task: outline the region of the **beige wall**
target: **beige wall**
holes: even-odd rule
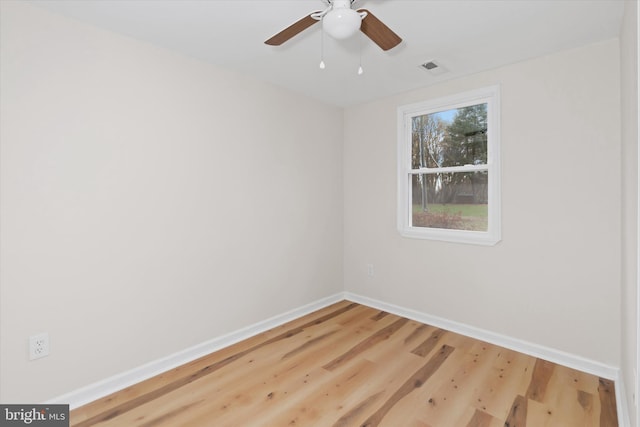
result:
[[[300,306],[342,290],[342,111],[294,94],[155,47],[83,25],[24,4],[1,1],[1,216],[0,402],[34,402],[48,399]],[[43,331],[50,332],[51,356],[35,361],[27,361],[27,336]]]
[[[620,171],[620,64],[618,40],[612,40],[508,66],[348,109],[345,114],[344,170],[345,188],[345,241],[344,278],[347,291],[556,349],[614,366],[620,366],[620,234],[621,198]],[[502,241],[493,247],[458,244],[402,238],[396,230],[396,110],[399,105],[448,95],[496,84],[501,85],[502,163]],[[369,278],[364,265],[373,263],[375,275]]]
[[[637,163],[633,144],[634,98],[627,93],[634,80],[619,69],[634,61],[630,23],[623,30],[622,44],[613,40],[496,69],[342,111],[156,47],[98,30],[23,4],[2,1],[1,8],[0,119],[0,402],[43,401],[326,296],[344,290],[610,364],[623,367],[629,392],[635,355],[634,299],[634,233]],[[404,239],[396,231],[396,108],[400,105],[497,84],[502,90],[503,241],[493,247]],[[51,356],[37,361],[27,361],[27,337],[42,330],[51,333]],[[375,276],[367,276],[368,263],[374,264]]]
[[[637,390],[635,375],[637,359],[637,300],[638,236],[637,232],[638,216],[637,208],[638,204],[638,6],[637,1],[626,1],[621,34],[621,47],[622,141],[622,302],[622,339],[621,364],[632,425],[637,425],[637,409],[633,402],[633,396]]]

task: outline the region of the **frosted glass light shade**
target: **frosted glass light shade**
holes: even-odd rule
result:
[[[347,8],[335,8],[325,15],[322,20],[323,30],[327,32],[332,37],[336,39],[345,39],[356,33],[360,28],[362,19],[360,15],[357,11]]]

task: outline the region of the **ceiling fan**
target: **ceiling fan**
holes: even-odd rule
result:
[[[315,11],[294,23],[269,39],[264,44],[276,46],[282,44],[317,22],[322,21],[324,31],[336,39],[345,39],[360,30],[381,48],[386,51],[398,45],[403,40],[369,11],[365,9],[353,10],[352,5],[358,0],[322,0],[329,6],[321,11]]]

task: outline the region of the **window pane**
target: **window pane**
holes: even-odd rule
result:
[[[482,171],[480,172],[464,172],[411,175],[412,211],[412,227],[419,227],[479,231],[488,231],[488,172]]]
[[[431,168],[457,166],[487,164],[487,103],[481,104],[412,117],[412,134],[411,165],[412,169],[427,167]]]

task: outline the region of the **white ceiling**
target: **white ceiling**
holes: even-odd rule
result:
[[[338,106],[348,106],[560,50],[618,37],[624,5],[623,0],[357,0],[355,7],[368,9],[403,38],[403,43],[385,53],[361,33],[350,39],[338,42],[325,35],[324,54],[326,69],[320,71],[321,26],[316,24],[280,47],[266,46],[263,41],[313,11],[324,9],[325,4],[320,0],[35,0],[32,4],[109,30],[153,43],[290,89]],[[418,66],[422,63],[434,59],[449,71],[435,77]],[[356,75],[361,56],[364,75]]]

